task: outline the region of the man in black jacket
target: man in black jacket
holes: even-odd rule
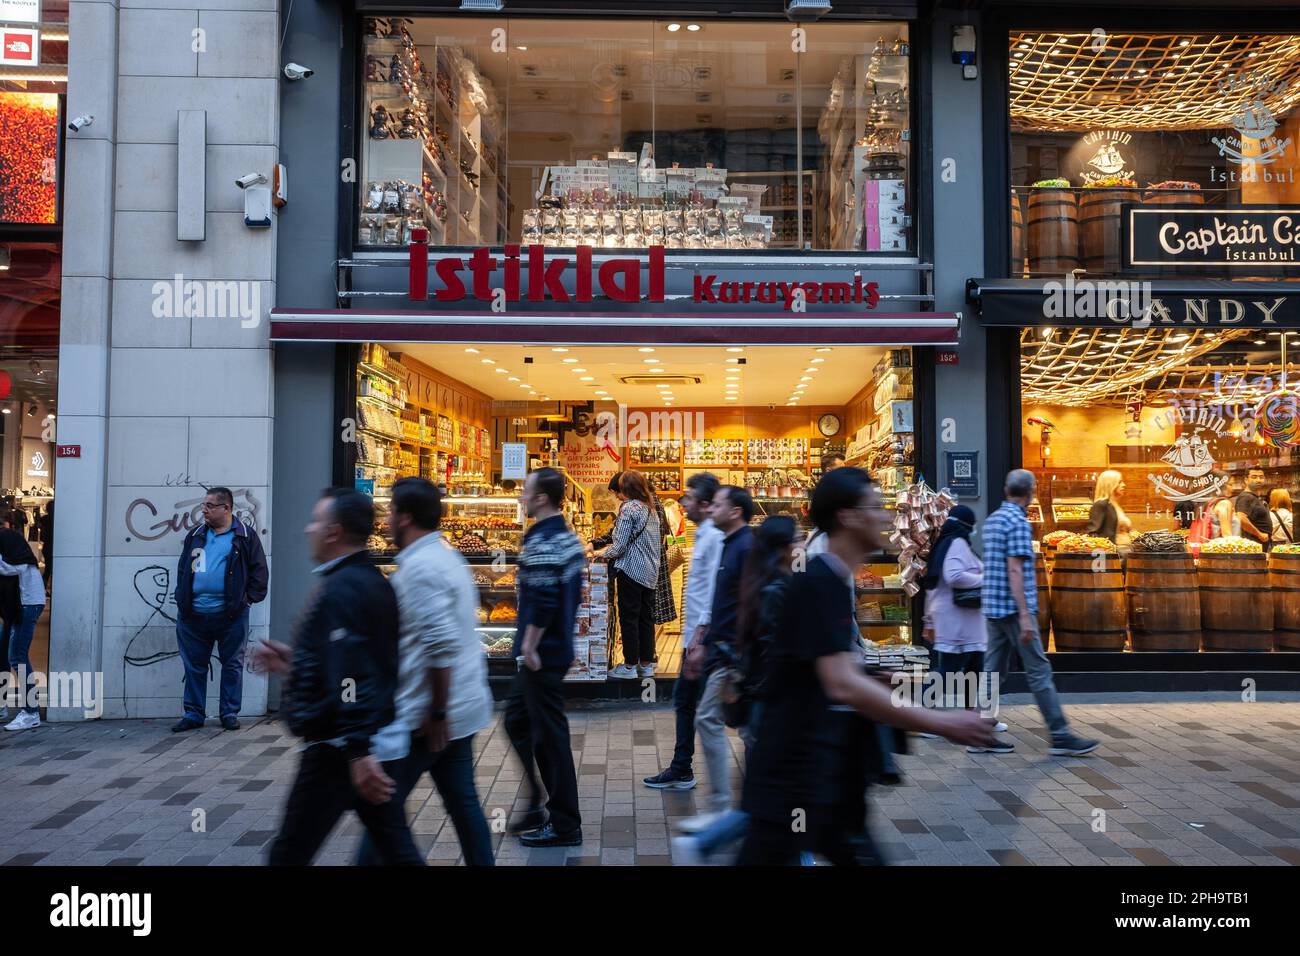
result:
[[[299,620],[293,648],[270,641],[258,648],[255,659],[272,671],[289,674],[283,711],[290,730],[305,741],[298,773],[287,801],[281,830],[270,851],[270,865],[308,865],[342,814],[355,809],[385,864],[423,865],[423,860],[406,825],[403,804],[393,798],[395,787],[390,771],[370,753],[371,736],[394,719],[399,657],[398,604],[391,586],[373,563],[365,544],[375,522],[371,498],[347,488],[326,491],[314,508],[306,532],[321,580]]]
[[[224,730],[236,730],[239,726],[237,716],[242,704],[242,678],[250,607],[267,596],[268,568],[258,531],[234,517],[234,494],[226,487],[213,487],[207,491],[202,507],[204,522],[186,535],[178,565],[175,594],[178,611],[177,640],[184,671],[184,717],[171,728],[176,733],[203,727],[206,716],[207,684],[214,644],[221,664],[219,716]]]

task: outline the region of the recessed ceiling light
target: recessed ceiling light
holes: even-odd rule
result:
[[[698,32],[702,29],[700,25],[692,23],[687,25],[687,30],[690,32]]]
[[[725,400],[728,401],[734,401],[738,400],[736,396],[726,396]]]
[[[1022,50],[1026,50],[1030,48],[1030,44],[1021,42],[1017,47]]]
[[[744,351],[743,347],[729,347],[725,350],[730,353],[738,353]]]
[[[648,364],[659,364],[660,359],[656,358],[648,358],[643,360],[643,363]]]
[[[525,45],[519,45],[515,48],[520,51],[527,51],[528,47]]]
[[[637,352],[646,353],[650,353],[655,351],[655,348],[651,347],[640,347]]]
[[[585,368],[575,367],[569,370],[574,373],[583,373],[587,371]]]
[[[681,25],[678,23],[669,23],[666,28],[668,32],[677,32],[681,29]]]
[[[825,359],[820,357],[815,357],[809,361],[814,364],[820,363],[824,363]]]
[[[561,360],[563,364],[564,363],[573,364],[571,363],[576,363],[580,360],[572,356]]]
[[[812,377],[805,375],[800,378],[800,382],[807,382],[812,381]]]
[[[740,360],[736,358],[730,358],[725,361],[730,364],[739,364]]]
[[[472,353],[476,354],[480,351],[478,349],[471,347],[467,347],[465,350],[466,353]]]
[[[581,376],[579,381],[595,381],[595,376]]]
[[[526,383],[521,383],[519,387],[523,389],[527,389],[531,390],[531,387]]]
[[[796,391],[800,391],[804,390],[808,387],[803,384],[799,384],[794,387]]]
[[[804,370],[805,373],[815,373],[820,370],[814,367],[809,367]]]
[[[609,393],[605,390],[603,390],[597,389],[594,394],[601,395],[606,395]]]
[[[518,377],[517,377],[512,376],[507,379],[507,381],[512,382],[517,382],[519,381]]]
[[[495,364],[494,360],[489,359],[485,358],[480,361],[484,364],[491,364],[489,365]]]
[[[550,350],[557,353],[564,353],[569,351],[569,348],[565,347],[554,347]]]
[[[1255,339],[1253,344],[1260,345],[1265,345],[1267,340],[1262,339]]]
[[[820,353],[824,353],[832,351],[832,347],[820,347],[815,350]]]
[[[665,370],[662,368],[653,368],[648,371],[655,373],[663,373]]]
[[[669,389],[672,387],[667,384],[656,384],[655,387],[661,389]]]
[[[496,367],[493,371],[499,374],[508,374],[508,370],[500,367]]]

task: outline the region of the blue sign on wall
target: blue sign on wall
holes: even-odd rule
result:
[[[979,498],[978,457],[979,451],[946,452],[946,487],[958,498]]]

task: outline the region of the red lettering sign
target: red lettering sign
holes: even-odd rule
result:
[[[56,445],[56,458],[81,458],[81,446],[78,444],[68,444],[66,445]]]
[[[935,355],[937,365],[959,365],[959,355],[957,351],[941,350],[936,350]]]

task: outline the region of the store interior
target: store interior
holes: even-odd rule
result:
[[[805,51],[795,51],[789,27],[780,23],[554,19],[506,19],[507,43],[494,35],[503,20],[420,18],[364,18],[363,161],[358,240],[362,246],[405,245],[412,228],[427,228],[432,246],[540,242],[550,246],[764,248],[905,251],[911,234],[906,181],[910,162],[910,53],[906,23],[807,24]]]
[[[1009,47],[1012,276],[1058,276],[1079,268],[1091,275],[1113,275],[1122,271],[1122,212],[1124,204],[1213,206],[1300,202],[1296,173],[1300,128],[1300,36],[1277,34],[1011,31]]]
[[[503,454],[522,447],[527,467],[556,466],[568,477],[565,517],[587,543],[610,532],[619,505],[606,485],[619,470],[641,471],[660,500],[684,562],[670,573],[678,620],[657,627],[658,676],[673,677],[680,668],[681,595],[695,531],[676,503],[691,475],[705,470],[752,493],[757,524],[770,514],[789,514],[806,530],[809,491],[821,474],[823,456],[832,455],[873,472],[889,506],[916,479],[911,349],[868,346],[659,347],[639,346],[556,346],[370,343],[360,345],[356,376],[357,426],[354,469],[357,486],[375,497],[379,525],[370,545],[388,561],[392,552],[382,528],[392,482],[403,475],[421,475],[446,486],[444,535],[470,562],[481,593],[480,630],[492,666],[514,667],[509,645],[515,629],[514,564],[527,523],[517,501],[522,481],[503,477]],[[897,555],[885,552],[859,570],[859,621],[870,648],[910,647],[912,602],[899,581]],[[616,623],[602,564],[593,563],[592,596],[580,612],[579,659],[569,680],[604,680],[607,668],[621,661]]]

